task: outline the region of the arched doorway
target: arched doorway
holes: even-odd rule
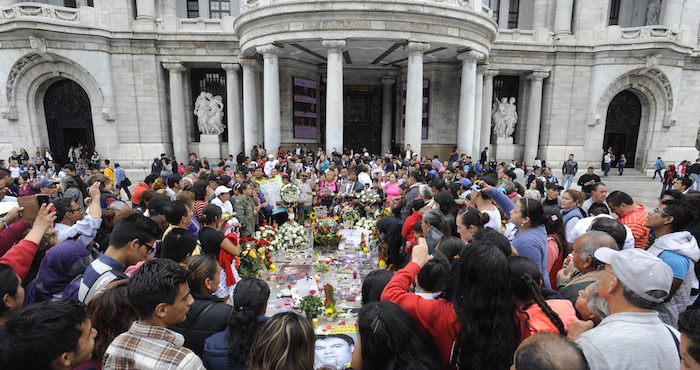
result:
[[[622,153],[626,155],[627,161],[626,167],[630,168],[634,168],[636,150],[642,112],[642,107],[639,99],[632,91],[626,90],[617,94],[612,100],[608,108],[607,113],[603,151],[612,146],[617,163]]]
[[[56,154],[56,159],[62,164],[67,162],[69,148],[82,143],[92,150],[95,146],[91,108],[88,96],[81,86],[72,80],[64,79],[51,84],[46,92],[44,99],[44,109],[46,117],[47,128],[51,150]]]

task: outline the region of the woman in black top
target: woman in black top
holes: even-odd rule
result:
[[[202,228],[200,229],[199,238],[202,248],[202,253],[212,256],[218,260],[220,249],[224,250],[235,256],[239,255],[241,251],[240,246],[236,245],[222,233],[226,228],[226,222],[221,223],[222,212],[221,208],[215,205],[208,205],[204,207],[200,221]]]
[[[190,284],[191,294],[194,299],[194,303],[190,307],[185,321],[170,327],[185,337],[185,346],[201,357],[203,352],[204,341],[213,334],[225,330],[228,320],[234,308],[212,294],[218,289],[220,278],[220,267],[216,259],[208,255],[196,255],[187,258],[184,262],[193,274],[193,278]]]

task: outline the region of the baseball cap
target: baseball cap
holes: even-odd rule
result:
[[[215,196],[219,197],[218,196],[225,193],[229,193],[232,189],[224,186],[218,186],[215,190]]]
[[[546,184],[546,189],[556,189],[563,190],[564,188],[563,186],[559,185],[558,184],[553,182],[550,182]]]
[[[39,188],[43,188],[48,187],[54,184],[58,184],[58,182],[52,180],[46,179],[48,180],[44,180],[39,184]]]
[[[457,182],[461,185],[466,188],[472,187],[471,186],[472,184],[470,180],[466,178],[462,178]]]
[[[664,262],[659,258],[646,251],[638,248],[619,251],[608,248],[600,248],[594,252],[594,257],[600,261],[611,265],[615,276],[626,286],[635,293],[647,301],[659,303],[664,301],[670,292],[673,279],[673,270]],[[660,290],[666,293],[665,297],[658,298],[651,296],[648,291]]]

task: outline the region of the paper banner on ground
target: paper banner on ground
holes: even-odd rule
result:
[[[362,240],[362,237],[364,233],[364,240],[369,246],[369,238],[371,231],[367,230],[345,229],[341,229],[339,232],[340,236],[345,238],[345,246],[358,246]]]

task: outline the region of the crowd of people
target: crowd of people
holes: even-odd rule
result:
[[[448,158],[419,158],[408,145],[400,153],[336,152],[313,151],[298,144],[294,148],[270,153],[257,145],[250,154],[230,155],[215,166],[192,152],[185,164],[163,154],[152,162],[150,173],[133,187],[123,168],[78,145],[60,167],[49,149],[30,158],[23,149],[0,168],[0,369],[76,368],[81,369],[315,369],[583,369],[700,368],[699,272],[700,192],[691,189],[695,174],[700,174],[700,158],[659,198],[658,207],[649,212],[626,191],[609,191],[593,167],[577,178],[578,166],[572,155],[562,164],[562,180],[539,158],[531,168],[515,161],[498,163],[486,147],[477,161],[453,149]],[[270,289],[265,280],[239,277],[232,261],[241,253],[241,238],[254,235],[259,226],[299,221],[318,207],[331,208],[369,188],[380,197],[375,206],[391,213],[376,224],[388,251],[388,266],[371,272],[362,283],[362,305],[357,318],[358,340],[340,334],[315,337],[312,321],[292,311],[266,316]],[[272,203],[260,184],[276,178],[298,186],[301,194],[295,204]],[[347,349],[352,356],[325,355],[335,347]],[[35,194],[48,198],[48,202],[28,202]],[[612,158],[606,158],[604,177]]]

